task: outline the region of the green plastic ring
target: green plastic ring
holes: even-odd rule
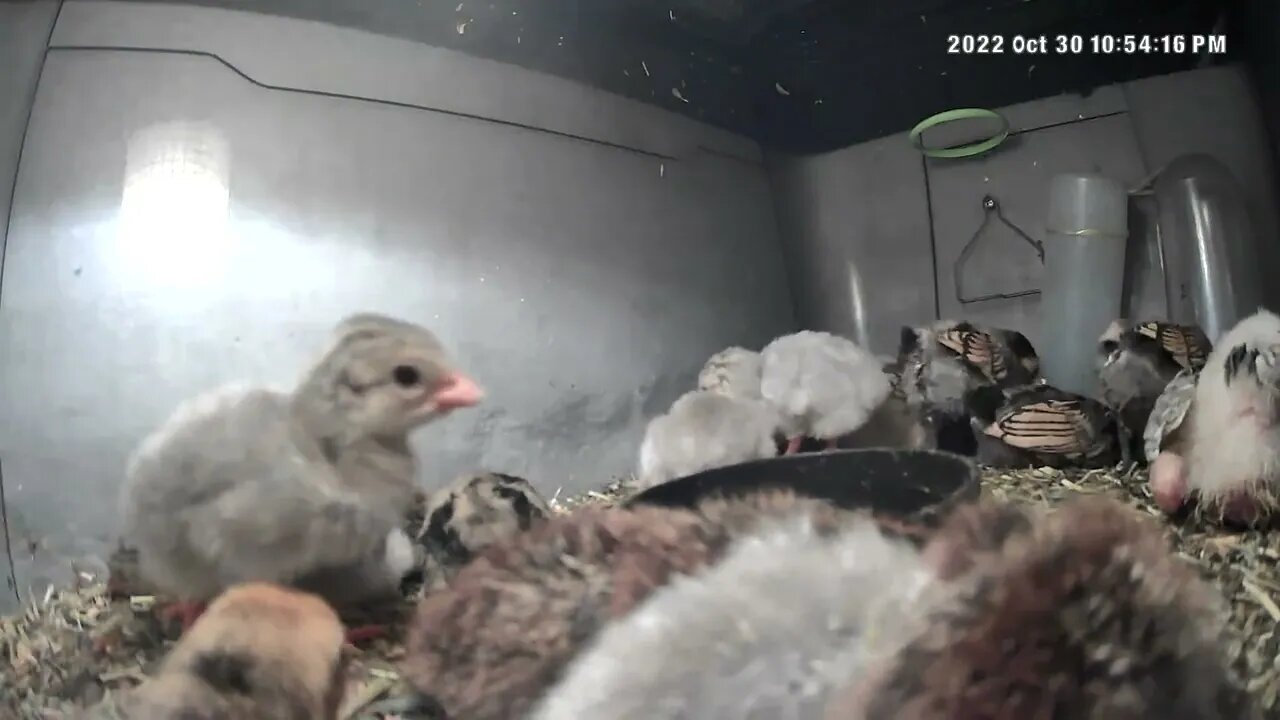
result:
[[[910,132],[910,139],[914,147],[927,157],[940,158],[960,158],[976,156],[989,151],[1001,144],[1009,135],[1010,126],[1008,120],[1002,115],[989,109],[973,108],[962,108],[942,112],[927,118],[916,125]],[[923,146],[922,133],[926,130],[950,122],[967,119],[997,119],[1000,123],[1000,130],[988,139],[961,146],[942,148],[927,148]]]

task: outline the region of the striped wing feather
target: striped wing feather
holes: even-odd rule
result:
[[[1028,451],[1063,455],[1085,452],[1087,448],[1079,430],[1086,424],[1078,401],[1062,400],[1045,400],[1024,405],[1013,409],[1001,416],[985,430],[985,434],[997,438],[1012,447]]]
[[[951,329],[938,335],[939,344],[960,356],[963,360],[977,368],[993,383],[1002,380],[1008,375],[1004,356],[991,336],[983,332],[960,329]]]

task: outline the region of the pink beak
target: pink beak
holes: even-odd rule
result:
[[[454,373],[444,379],[432,397],[437,408],[441,410],[448,410],[473,406],[479,403],[484,396],[483,390],[470,378],[459,373]]]

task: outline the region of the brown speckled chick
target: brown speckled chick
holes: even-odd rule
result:
[[[453,483],[430,498],[418,539],[444,568],[455,568],[464,564],[485,548],[523,532],[550,516],[551,511],[545,499],[523,478],[501,473],[481,472],[458,477]]]
[[[752,531],[764,517],[808,512],[822,518],[818,524],[835,531],[841,514],[820,501],[801,499],[787,493],[763,493],[739,499],[707,501],[698,512],[648,507],[630,510],[585,508],[567,516],[553,517],[522,535],[492,545],[461,570],[445,590],[428,595],[419,606],[406,645],[405,677],[420,691],[438,701],[450,717],[483,720],[520,717],[559,677],[571,659],[606,623],[624,615],[677,574],[693,574],[719,558],[734,537]]]
[[[979,549],[970,572],[959,579],[955,598],[928,616],[926,629],[900,651],[887,667],[832,707],[828,718],[919,720],[1108,720],[1124,718],[1198,719],[1255,717],[1248,699],[1233,680],[1220,641],[1224,607],[1219,596],[1170,551],[1159,529],[1123,506],[1108,501],[1080,501],[1027,525],[1008,522],[1008,509],[988,506],[967,521],[948,525],[963,538],[939,534],[934,543]],[[983,533],[981,513],[1014,532]],[[951,554],[943,549],[932,556],[946,564]]]
[[[398,592],[399,579],[414,563],[412,544],[400,527],[415,492],[415,460],[407,439],[410,431],[455,409],[477,403],[482,395],[475,383],[454,368],[439,340],[425,328],[381,315],[360,314],[339,323],[329,347],[292,392],[233,386],[209,392],[181,405],[161,427],[143,441],[130,460],[121,496],[126,537],[137,547],[142,576],[163,593],[189,602],[181,604],[184,624],[189,624],[202,601],[239,582],[264,581],[295,585],[320,593],[331,603],[344,604]]]
[[[163,661],[157,674],[123,699],[115,716],[138,720],[332,720],[336,715],[344,687],[343,628],[333,610],[317,597],[265,583],[236,586],[217,598]]]

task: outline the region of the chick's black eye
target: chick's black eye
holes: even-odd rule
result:
[[[1107,340],[1102,343],[1102,350],[1107,353],[1111,353],[1118,349],[1118,343],[1111,340]]]
[[[419,371],[414,367],[405,365],[401,365],[394,368],[393,373],[393,379],[399,385],[405,387],[409,387],[419,384],[421,377]]]

